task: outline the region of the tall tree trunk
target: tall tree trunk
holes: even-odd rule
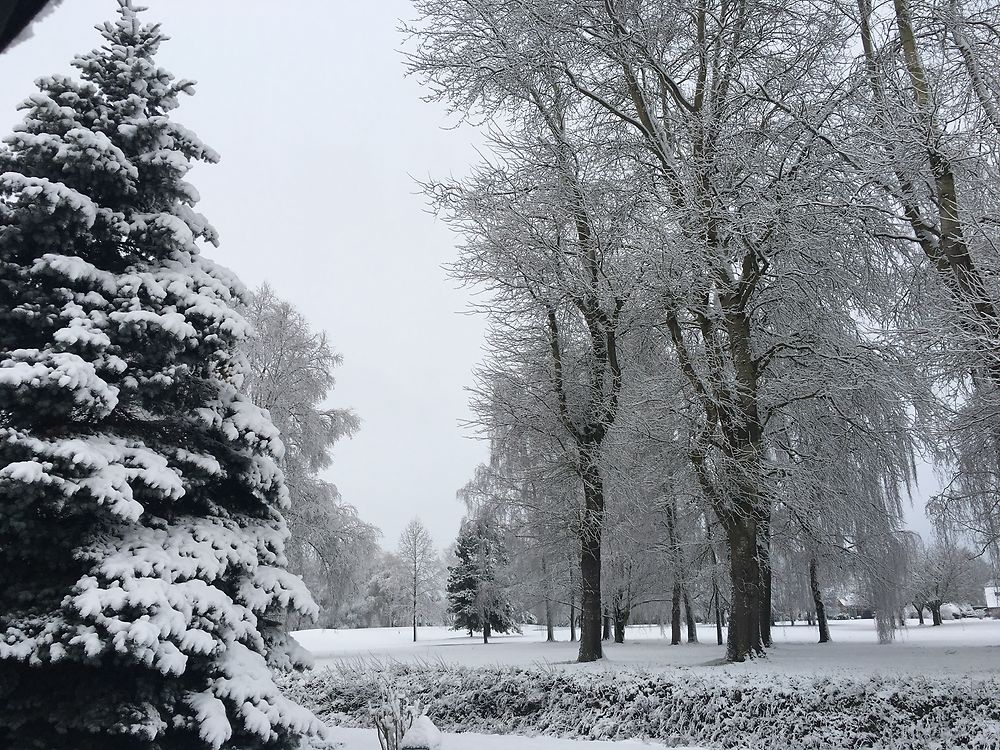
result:
[[[913,605],[916,610],[917,614],[918,620],[919,625],[925,625],[925,622],[923,612],[923,605],[919,603],[914,602]]]
[[[625,635],[625,631],[629,617],[628,611],[626,610],[617,609],[615,612],[614,621],[614,642],[619,644],[624,643]]]
[[[932,626],[938,626],[942,625],[941,608],[942,604],[931,604],[930,606],[932,617]]]
[[[722,623],[723,614],[717,582],[713,580],[715,604],[715,616],[716,626],[717,644],[721,646],[724,642],[723,629],[723,621]]]
[[[490,623],[488,618],[485,618],[483,625],[483,643],[488,645],[491,632],[491,628]]]
[[[551,596],[551,583],[548,575],[545,557],[543,556],[541,560],[545,591],[545,598],[544,602],[545,606],[546,632],[546,642],[555,642],[553,615],[553,604]]]
[[[608,609],[606,607],[603,611],[602,630],[602,641],[607,641],[611,639],[612,635],[612,617]]]
[[[571,642],[577,642],[576,616],[576,601],[575,590],[571,590],[570,599],[569,616],[570,638]]]
[[[760,590],[760,611],[759,615],[761,636],[761,642],[764,647],[770,647],[772,643],[771,628],[773,622],[772,599],[772,574],[770,556],[770,513],[769,508],[758,526],[758,549],[761,581]]]
[[[666,511],[666,526],[670,551],[671,563],[673,570],[673,581],[671,603],[671,645],[678,645],[681,641],[681,603],[683,564],[676,525],[677,520],[676,499],[672,499]]]
[[[732,602],[726,660],[738,662],[763,653],[761,622],[762,577],[761,572],[759,526],[770,526],[770,504],[762,502],[759,491],[761,472],[760,462],[763,432],[758,403],[758,363],[753,355],[751,337],[753,326],[745,295],[736,289],[719,297],[725,312],[725,326],[729,339],[729,348],[738,385],[736,414],[727,418],[722,430],[725,437],[725,453],[737,468],[735,505],[723,510],[730,551],[730,567],[732,582]]]
[[[584,493],[584,504],[580,527],[581,558],[581,629],[578,662],[589,662],[602,658],[601,633],[601,546],[605,506],[603,479],[599,463],[601,444],[616,415],[622,380],[613,318],[609,318],[601,306],[600,275],[597,240],[592,229],[586,207],[581,199],[574,207],[577,235],[592,289],[575,301],[587,324],[593,357],[590,370],[589,420],[584,426],[579,425],[570,412],[563,376],[563,367],[557,310],[553,307],[547,309],[547,320],[552,358],[554,386],[561,420],[575,441]],[[575,183],[571,188],[579,195]],[[616,309],[621,310],[622,300]]]
[[[687,631],[687,643],[698,643],[697,629],[697,625],[691,604],[687,588],[683,587],[682,592],[682,596],[686,619]]]
[[[727,349],[731,358],[737,381],[732,406],[722,410],[713,396],[714,386],[707,386],[696,371],[676,315],[669,313],[667,323],[683,371],[700,396],[707,419],[704,437],[689,455],[699,484],[725,531],[730,554],[731,604],[727,645],[727,661],[739,662],[763,652],[761,625],[761,568],[758,555],[758,523],[769,523],[770,509],[760,498],[761,456],[763,441],[763,426],[760,418],[758,361],[753,354],[751,314],[747,306],[762,269],[757,257],[751,254],[744,257],[742,279],[718,294],[728,341]],[[720,443],[724,459],[736,467],[735,494],[718,487],[707,462],[707,452]],[[718,243],[709,221],[709,245]],[[703,327],[710,334],[713,326],[707,323]],[[717,427],[719,441],[712,435]]]
[[[671,645],[677,645],[681,643],[681,584],[678,574],[675,575],[672,591],[671,610]]]
[[[412,596],[412,618],[413,642],[417,642],[417,577],[416,564],[414,567],[413,587]]]
[[[586,444],[580,448],[584,489],[584,511],[581,529],[581,629],[578,662],[594,661],[603,657],[601,641],[602,611],[601,592],[601,543],[604,509],[603,481],[597,462],[598,445]]]
[[[721,595],[718,583],[718,560],[715,551],[714,545],[709,536],[709,547],[711,556],[712,568],[712,597],[714,604],[715,619],[717,640],[718,645],[723,645],[722,616]]]
[[[830,641],[830,635],[828,622],[825,608],[822,598],[821,590],[818,583],[817,564],[815,557],[811,557],[809,567],[810,585],[815,608],[819,631],[819,643],[826,643]]]
[[[732,582],[732,599],[727,644],[727,661],[739,662],[762,653],[759,621],[760,607],[759,602],[760,572],[757,558],[756,525],[752,517],[732,518],[727,533],[730,549],[730,574]]]

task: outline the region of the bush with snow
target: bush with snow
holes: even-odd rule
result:
[[[400,745],[400,750],[440,750],[442,745],[442,734],[427,715],[419,715],[414,720],[411,726],[407,731]]]
[[[382,684],[382,702],[370,710],[371,716],[382,750],[399,750],[404,737],[421,713],[419,704],[411,705],[404,696],[388,684]]]
[[[153,61],[163,35],[156,25],[142,24],[129,0],[121,0],[120,19],[100,27],[103,46],[73,61],[81,76],[44,77],[22,107],[26,117],[0,149],[0,747],[81,750],[127,748],[299,748],[324,734],[317,718],[279,693],[270,670],[296,661],[296,646],[282,631],[287,609],[312,614],[316,607],[299,579],[285,572],[286,525],[280,512],[288,497],[280,469],[281,441],[268,416],[239,392],[246,362],[238,351],[249,330],[237,309],[245,295],[237,279],[201,254],[200,242],[216,243],[216,232],[194,208],[198,193],[184,178],[194,161],[216,162],[216,154],[168,116],[192,82],[175,79]]]
[[[667,673],[571,671],[559,669],[506,667],[484,668],[390,663],[351,665],[287,676],[286,689],[325,719],[349,725],[363,724],[369,704],[378,700],[380,682],[387,679],[420,703],[443,731],[559,736],[592,739],[646,738],[670,745],[787,750],[838,750],[842,748],[879,748],[883,750],[994,750],[1000,747],[1000,679],[955,678],[945,683],[928,679],[874,676],[867,678],[716,674],[678,669]]]

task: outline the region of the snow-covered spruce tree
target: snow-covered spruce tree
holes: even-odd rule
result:
[[[288,497],[276,462],[283,449],[270,419],[239,392],[246,360],[237,352],[248,326],[234,309],[245,293],[235,277],[200,254],[199,243],[217,241],[213,228],[192,209],[198,194],[184,179],[192,163],[218,157],[167,115],[192,82],[175,79],[152,59],[164,37],[157,26],[141,23],[129,0],[120,0],[120,19],[100,27],[104,46],[73,61],[81,77],[48,76],[23,106],[26,115],[0,154],[0,748],[291,748],[322,744],[323,727],[311,713],[282,697],[272,681],[271,668],[288,667],[296,660],[296,646],[281,630],[285,610],[313,613],[315,606],[300,580],[284,571],[286,526],[280,512]]]
[[[453,629],[468,631],[470,637],[482,629],[477,600],[478,582],[476,564],[476,555],[478,543],[474,530],[468,521],[463,524],[457,539],[454,553],[458,563],[449,566],[447,583],[448,611],[454,618]]]
[[[507,587],[501,578],[505,568],[509,567],[509,559],[503,540],[494,524],[484,518],[473,518],[463,522],[456,544],[455,554],[459,563],[450,567],[447,588],[450,612],[455,618],[454,628],[458,630],[482,631],[485,644],[493,632],[506,633],[519,630],[514,607],[508,595]]]

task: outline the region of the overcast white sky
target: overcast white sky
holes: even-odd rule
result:
[[[196,168],[191,179],[202,195],[200,208],[221,233],[221,248],[211,254],[253,286],[265,280],[302,310],[315,327],[325,329],[345,359],[332,400],[336,405],[354,407],[364,421],[359,435],[338,445],[329,477],[364,518],[384,530],[383,545],[393,549],[403,526],[416,514],[424,520],[440,547],[454,540],[463,509],[454,495],[488,451],[458,425],[469,416],[465,387],[480,356],[482,320],[465,314],[467,300],[440,267],[454,257],[454,237],[427,212],[411,176],[463,174],[475,157],[476,131],[450,129],[443,108],[422,102],[418,82],[404,79],[397,20],[412,15],[408,1],[350,2],[346,0],[145,0],[149,18],[161,21],[171,39],[161,47],[160,61],[177,76],[198,80],[197,95],[185,98],[174,116],[222,154],[221,164]],[[68,71],[73,55],[96,47],[100,38],[92,26],[115,15],[115,0],[71,0],[34,27],[34,36],[0,57],[0,134],[20,120],[14,107],[34,90],[32,81],[41,75]]]
[[[146,0],[150,17],[161,21],[172,40],[162,45],[160,61],[177,76],[198,80],[197,95],[185,100],[175,116],[223,155],[221,164],[195,169],[192,180],[204,198],[200,207],[221,233],[222,247],[213,255],[253,286],[267,280],[330,337],[345,359],[333,398],[335,405],[354,407],[364,421],[360,435],[339,445],[329,477],[364,518],[384,530],[383,545],[392,549],[404,524],[415,515],[423,518],[440,547],[453,541],[463,510],[454,493],[486,457],[486,447],[458,425],[470,416],[465,388],[481,355],[482,319],[465,314],[468,300],[440,268],[454,256],[454,237],[430,215],[411,177],[461,175],[475,159],[479,136],[473,129],[445,129],[449,122],[442,108],[422,102],[417,81],[404,79],[397,20],[412,15],[408,0],[353,2],[346,0]],[[67,71],[72,56],[98,44],[93,24],[114,16],[115,0],[71,0],[34,27],[34,37],[0,57],[0,133],[19,120],[14,107],[33,90],[32,81],[42,74]],[[922,466],[920,498],[908,514],[910,526],[927,534],[921,499],[937,486],[929,467]]]

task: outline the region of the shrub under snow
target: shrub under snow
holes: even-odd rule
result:
[[[1000,748],[1000,680],[952,679],[945,682],[924,679],[874,676],[866,678],[712,674],[679,669],[670,673],[568,671],[557,669],[502,667],[474,668],[440,665],[365,664],[345,665],[287,677],[287,693],[323,717],[347,725],[365,725],[386,681],[424,706],[424,710],[442,730],[605,739],[645,738],[671,745],[697,744],[711,747],[789,750],[859,748],[903,750]]]

